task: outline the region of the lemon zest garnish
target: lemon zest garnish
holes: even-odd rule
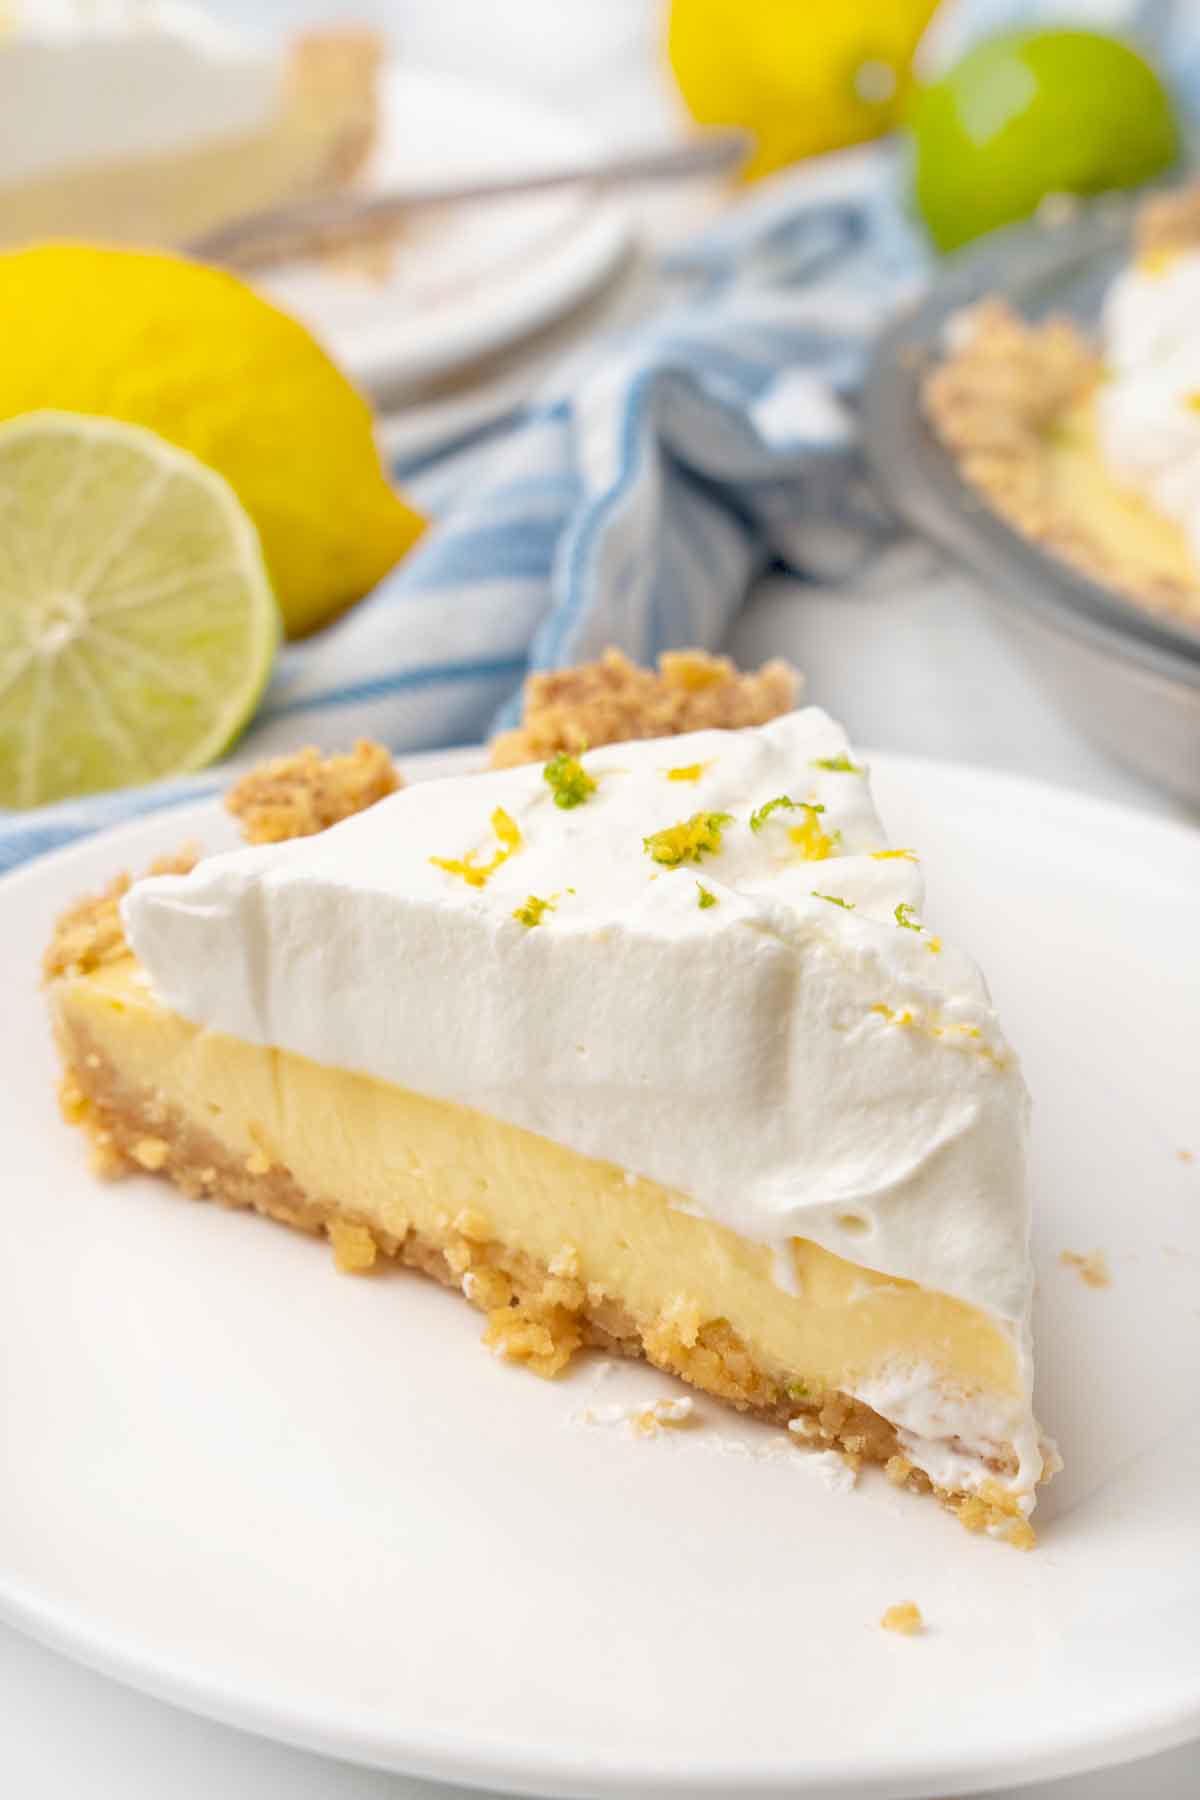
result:
[[[824,809],[810,803],[804,803],[802,809],[805,815],[802,824],[792,827],[789,832],[790,840],[800,848],[803,859],[809,861],[825,860],[832,854],[838,841],[837,834],[828,834],[822,830],[818,821],[818,814]]]
[[[542,924],[545,912],[555,910],[557,895],[543,899],[531,894],[523,905],[514,910],[512,917],[519,923],[528,928],[532,928]]]
[[[885,1003],[877,1002],[868,1009],[896,1026],[916,1029],[931,1038],[947,1040],[952,1043],[964,1039],[979,1040],[983,1035],[979,1027],[950,1021],[939,1022],[934,1018],[920,1015],[908,1006],[898,1012]],[[981,1043],[974,1052],[999,1070],[1008,1068],[1008,1058]]]
[[[719,853],[723,827],[733,821],[729,813],[698,812],[687,819],[643,838],[644,848],[656,863],[672,867],[691,861],[699,861],[707,853]]]
[[[697,881],[696,885],[699,893],[698,905],[701,910],[713,907],[719,904],[717,896]]]
[[[521,838],[519,829],[508,813],[497,807],[491,816],[491,826],[500,846],[487,864],[479,864],[476,859],[477,853],[471,850],[461,859],[448,859],[434,856],[429,859],[432,864],[451,874],[460,876],[470,887],[482,888],[493,873],[521,847]]]
[[[870,1010],[880,1015],[890,1022],[902,1026],[910,1026],[916,1024],[916,1019],[911,1009],[905,1008],[902,1012],[897,1012],[883,1002],[873,1004]]]
[[[553,791],[554,803],[561,808],[570,809],[585,802],[596,790],[596,781],[584,768],[578,758],[560,750],[543,768],[543,777]]]
[[[916,854],[913,850],[905,848],[896,848],[872,853],[873,860],[903,860],[915,863],[919,860]]]
[[[930,938],[926,948],[933,954],[940,954],[942,947],[942,941],[936,935]]]
[[[822,893],[812,890],[812,896],[848,910],[853,910],[855,906],[854,902],[849,901],[844,898]]]
[[[907,916],[914,912],[913,907],[907,903],[900,903],[895,907],[894,916],[899,927],[920,933],[924,930],[923,926],[913,918]]]
[[[678,782],[697,782],[705,771],[713,765],[711,761],[668,768],[665,772],[667,780]]]
[[[864,767],[853,762],[845,751],[831,757],[814,759],[813,766],[833,772],[847,773],[863,776],[866,772]]]

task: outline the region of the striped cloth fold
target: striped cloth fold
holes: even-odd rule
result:
[[[514,717],[524,675],[590,658],[611,644],[646,662],[670,646],[721,644],[755,576],[774,563],[823,583],[855,575],[896,532],[866,481],[855,444],[854,403],[872,337],[886,314],[925,277],[927,257],[898,200],[897,152],[888,145],[829,156],[769,182],[663,264],[650,318],[577,350],[533,399],[476,431],[395,467],[396,479],[436,523],[405,562],[345,618],[309,641],[283,650],[260,712],[231,757],[204,775],[73,801],[31,812],[0,814],[0,871],[98,829],[217,789],[245,765],[306,743],[334,750],[365,734],[401,752],[476,741]],[[1180,0],[1150,0],[1138,7],[1092,0],[1106,18],[1132,17],[1200,87],[1200,26]],[[1041,0],[976,0],[950,10],[956,51],[965,28],[1046,12]]]

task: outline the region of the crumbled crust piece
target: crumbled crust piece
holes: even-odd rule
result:
[[[611,743],[669,736],[706,728],[734,729],[761,724],[792,709],[799,693],[799,674],[786,663],[775,659],[753,673],[740,673],[729,658],[694,649],[663,653],[657,672],[637,666],[618,650],[608,649],[598,661],[568,669],[535,673],[526,682],[522,725],[492,741],[490,761],[495,768],[546,760],[562,750],[573,753]]]
[[[1192,182],[1178,189],[1148,198],[1138,209],[1135,228],[1135,245],[1139,257],[1193,249],[1200,246],[1200,182]]]
[[[83,897],[57,920],[51,940],[43,956],[43,977],[47,982],[57,978],[82,975],[127,956],[128,950],[119,909],[121,900],[132,884],[132,877],[126,872],[118,875],[102,893]],[[146,873],[152,875],[186,874],[196,865],[197,853],[189,847],[174,855],[156,859]]]
[[[1111,1276],[1106,1256],[1102,1249],[1083,1254],[1069,1250],[1063,1250],[1060,1255],[1060,1262],[1063,1266],[1074,1269],[1086,1285],[1095,1288],[1105,1288],[1111,1286]]]
[[[250,844],[268,844],[316,834],[367,808],[396,791],[403,784],[388,751],[377,743],[360,738],[351,753],[323,758],[313,746],[262,763],[243,776],[226,795],[226,808],[240,820],[243,838]]]
[[[375,1265],[378,1251],[375,1237],[365,1226],[338,1218],[330,1218],[326,1223],[326,1232],[333,1250],[336,1265],[342,1273],[365,1273]]]
[[[1053,318],[1030,326],[1004,302],[995,299],[982,302],[965,317],[962,339],[925,384],[924,403],[928,417],[945,445],[955,453],[964,476],[1018,527],[1039,540],[1053,534],[1057,526],[1042,481],[1042,436],[1053,421],[1088,393],[1100,372],[1097,355],[1070,320]]]
[[[540,1295],[491,1311],[488,1316],[483,1342],[503,1359],[521,1363],[543,1377],[552,1378],[563,1370],[583,1341],[577,1314]]]
[[[914,1602],[905,1602],[890,1606],[883,1614],[880,1623],[884,1630],[903,1635],[918,1635],[923,1629],[924,1621],[919,1607]]]

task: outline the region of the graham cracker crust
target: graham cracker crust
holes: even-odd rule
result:
[[[484,1214],[464,1209],[434,1234],[411,1229],[399,1236],[339,1205],[335,1198],[306,1194],[286,1168],[258,1152],[236,1159],[216,1137],[166,1107],[151,1090],[132,1092],[79,1029],[58,1035],[65,1075],[59,1091],[63,1116],[91,1139],[94,1169],[108,1179],[145,1171],[172,1181],[185,1195],[236,1209],[249,1209],[307,1234],[328,1238],[339,1270],[362,1275],[391,1263],[416,1270],[459,1292],[487,1317],[482,1341],[496,1354],[549,1379],[561,1373],[580,1349],[595,1348],[610,1356],[640,1358],[743,1412],[784,1428],[796,1421],[797,1455],[807,1448],[839,1451],[849,1465],[880,1464],[893,1485],[935,1495],[971,1532],[989,1531],[1024,1550],[1036,1542],[1032,1527],[997,1479],[1008,1471],[996,1464],[995,1477],[973,1495],[938,1488],[903,1455],[894,1427],[865,1404],[840,1391],[808,1392],[781,1371],[766,1369],[728,1323],[669,1312],[650,1319],[636,1319],[619,1299],[588,1280],[569,1244],[547,1264],[498,1239]]]
[[[575,667],[534,673],[524,685],[522,724],[492,740],[490,762],[496,768],[549,759],[562,750],[571,754],[617,742],[665,737],[709,728],[736,729],[763,724],[795,707],[801,681],[796,671],[781,659],[768,662],[755,672],[740,672],[729,658],[693,648],[663,653],[655,670],[640,667],[611,647],[596,661]]]

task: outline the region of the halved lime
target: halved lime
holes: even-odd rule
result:
[[[253,524],[222,477],[145,429],[110,420],[50,411],[29,413],[0,426],[0,805],[24,808],[201,768],[221,754],[248,721],[267,680],[280,634],[280,619]]]

